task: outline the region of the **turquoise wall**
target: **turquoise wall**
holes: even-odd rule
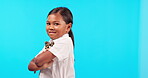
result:
[[[140,33],[139,38],[140,38],[139,41],[139,64],[140,78],[148,78],[148,47],[147,49],[148,45],[148,9],[147,11],[148,7],[148,1],[147,0],[143,0],[141,1],[141,5],[140,8],[141,6],[140,13],[140,30],[139,35]]]
[[[144,22],[148,18],[144,18],[146,15],[144,5],[146,5],[146,0],[86,0],[43,0],[12,0],[0,0],[0,19],[1,23],[0,24],[0,53],[1,51],[0,57],[1,61],[0,68],[1,69],[0,73],[2,78],[38,78],[38,73],[33,75],[33,72],[28,71],[27,66],[30,60],[41,50],[44,45],[45,41],[50,40],[46,33],[45,28],[45,23],[48,12],[52,9],[59,6],[65,6],[69,8],[73,12],[74,18],[73,30],[75,37],[75,60],[76,78],[146,78],[148,77],[145,73],[148,71],[143,69],[148,67],[144,66],[146,61],[146,55],[141,53],[146,53],[146,45],[143,40],[145,39],[146,25],[144,25],[148,23]],[[142,57],[145,56],[145,58]]]

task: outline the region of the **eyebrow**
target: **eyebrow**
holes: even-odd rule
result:
[[[52,21],[55,22],[61,22],[59,21]],[[47,20],[46,22],[51,22]]]

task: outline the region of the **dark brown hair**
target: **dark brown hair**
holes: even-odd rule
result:
[[[66,24],[72,23],[73,25],[73,16],[71,12],[68,8],[64,7],[58,7],[56,8],[55,8],[49,12],[47,17],[52,14],[57,13],[59,13],[62,17]],[[73,46],[74,44],[74,36],[72,30],[71,28],[69,32],[68,33],[70,38],[71,36],[71,38],[73,42]]]

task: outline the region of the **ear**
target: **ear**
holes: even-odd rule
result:
[[[67,24],[66,31],[67,34],[70,30],[72,26],[72,23],[68,23],[70,24]]]

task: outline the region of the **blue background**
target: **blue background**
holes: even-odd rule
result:
[[[1,0],[0,3],[0,54],[0,72],[1,78],[37,78],[39,73],[35,74],[27,69],[28,64],[33,57],[41,50],[44,45],[45,41],[50,40],[46,33],[45,28],[45,23],[47,15],[49,11],[56,7],[63,6],[68,7],[72,11],[74,18],[74,23],[72,28],[74,33],[75,39],[75,62],[76,78],[148,78],[148,48],[147,50],[148,42],[148,21],[147,23],[148,17],[148,0]]]

